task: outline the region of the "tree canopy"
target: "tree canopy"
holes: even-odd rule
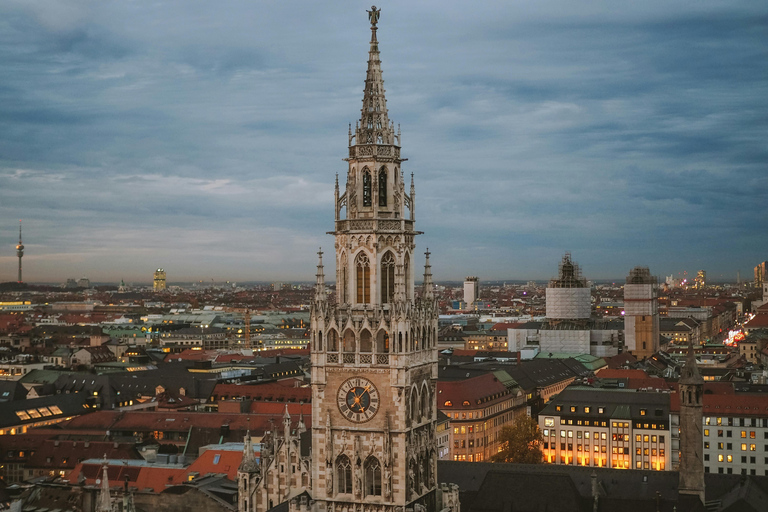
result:
[[[503,427],[499,435],[501,451],[491,457],[491,462],[509,462],[530,464],[543,462],[543,455],[542,448],[543,438],[536,421],[525,414],[517,417],[512,425]]]

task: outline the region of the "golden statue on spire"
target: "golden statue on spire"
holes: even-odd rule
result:
[[[375,5],[373,5],[370,11],[367,11],[369,15],[369,19],[371,23],[371,25],[375,27],[376,26],[379,19],[381,10],[377,9]]]

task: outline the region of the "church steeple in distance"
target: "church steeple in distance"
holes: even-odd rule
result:
[[[680,444],[679,493],[698,495],[703,504],[705,500],[705,490],[703,456],[703,434],[702,429],[703,407],[703,379],[698,369],[692,342],[690,340],[685,364],[681,372],[681,377],[679,383],[680,405]]]
[[[22,240],[22,222],[20,219],[19,224],[19,240],[16,249],[18,260],[18,283],[22,283],[22,258],[24,254],[24,246]]]

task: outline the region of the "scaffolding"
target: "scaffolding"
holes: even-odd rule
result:
[[[558,278],[550,280],[548,288],[587,288],[587,281],[581,275],[581,271],[579,265],[572,261],[570,252],[565,252],[558,269]]]

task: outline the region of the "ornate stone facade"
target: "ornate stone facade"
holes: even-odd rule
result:
[[[369,11],[372,32],[361,116],[353,131],[350,125],[346,188],[341,194],[337,175],[335,191],[335,235],[336,302],[327,299],[322,255],[320,251],[315,295],[311,310],[311,373],[312,388],[311,463],[296,455],[296,438],[288,430],[273,441],[276,445],[263,447],[261,464],[245,457],[239,472],[240,511],[263,511],[288,499],[291,511],[341,512],[435,510],[437,506],[436,443],[437,316],[428,251],[426,256],[422,294],[417,298],[414,285],[415,217],[415,190],[413,176],[407,192],[401,168],[399,129],[389,120],[381,72],[377,36],[378,8]],[[301,478],[287,471],[294,464],[302,470]],[[303,478],[304,464],[310,464],[311,474]]]
[[[250,433],[245,436],[243,457],[238,473],[238,512],[263,512],[311,489],[311,457],[308,451],[302,451],[302,438],[309,435],[302,417],[294,426],[286,405],[283,421],[282,429],[274,428],[267,432],[262,441],[259,460],[255,459]]]
[[[336,303],[329,303],[326,298],[322,258],[318,266],[317,291],[311,314],[313,411],[312,425],[313,509],[320,511],[384,511],[423,507],[434,509],[436,483],[435,386],[437,375],[437,310],[432,294],[431,273],[427,254],[422,295],[417,299],[414,288],[414,219],[415,193],[413,178],[407,192],[401,171],[400,134],[389,120],[380,65],[377,35],[378,10],[371,8],[372,33],[361,118],[349,135],[349,155],[346,188],[341,194],[337,178],[335,196]]]

